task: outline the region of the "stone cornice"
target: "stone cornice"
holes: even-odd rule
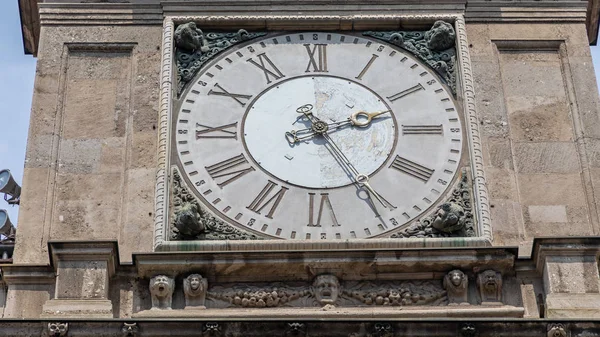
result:
[[[18,264],[12,264],[10,265],[4,265],[0,266],[2,273],[2,278],[7,285],[13,285],[30,284],[34,285],[45,284],[54,284],[55,278],[55,274],[54,270],[51,266],[47,265]]]
[[[345,280],[394,279],[404,279],[408,278],[425,279],[435,277],[441,278],[449,269],[458,268],[475,272],[484,269],[493,269],[506,273],[512,273],[517,248],[497,248],[407,249],[345,249],[285,250],[282,246],[282,250],[256,251],[212,252],[208,251],[191,253],[183,252],[134,254],[134,261],[140,277],[149,277],[162,273],[173,277],[178,274],[200,269],[210,282],[216,281],[223,282],[244,282],[296,280],[300,279],[311,280],[315,275],[326,272],[343,275]]]
[[[114,275],[117,267],[119,264],[118,253],[117,255],[118,246],[116,241],[49,241],[48,243],[50,259],[53,267],[57,268],[60,261],[106,261],[108,267],[109,275]]]

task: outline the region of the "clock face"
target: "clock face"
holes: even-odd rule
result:
[[[410,54],[379,41],[361,36],[330,33],[295,33],[269,37],[223,53],[199,73],[194,83],[182,97],[175,124],[175,144],[182,171],[197,195],[218,217],[239,228],[282,239],[346,239],[378,236],[413,221],[438,202],[456,173],[461,156],[462,142],[462,126],[453,99],[434,73]]]

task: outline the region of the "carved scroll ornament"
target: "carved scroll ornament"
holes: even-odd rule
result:
[[[171,218],[171,238],[174,240],[191,240],[195,239],[206,240],[253,240],[262,239],[257,236],[237,229],[216,218],[207,212],[185,185],[177,169],[173,170],[172,186],[173,200],[172,198],[173,212]]]
[[[451,24],[443,21],[436,21],[430,30],[426,31],[393,31],[389,32],[369,31],[363,33],[364,35],[373,37],[387,42],[402,48],[414,55],[427,64],[438,73],[456,96],[456,51],[455,44],[456,34]]]

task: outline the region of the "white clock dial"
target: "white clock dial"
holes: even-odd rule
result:
[[[379,236],[413,221],[438,202],[454,178],[461,158],[462,126],[453,99],[434,73],[409,54],[379,41],[359,36],[330,33],[296,33],[269,37],[226,51],[202,70],[180,101],[174,130],[177,155],[184,175],[200,200],[223,220],[242,229],[281,239],[346,239]]]
[[[306,104],[313,105],[313,114],[330,125],[347,121],[353,111],[363,111],[370,112],[391,110],[383,100],[365,87],[347,79],[320,75],[308,75],[285,80],[264,91],[251,106],[243,121],[243,139],[250,155],[265,170],[277,178],[290,184],[312,188],[332,188],[350,184],[355,181],[343,171],[334,156],[330,154],[323,137],[314,136],[293,144],[285,141],[283,130],[299,130],[310,128],[310,122],[305,119],[290,119],[290,115],[299,107]],[[369,175],[373,174],[386,160],[393,149],[396,132],[392,116],[388,114],[375,120],[367,127],[356,131],[360,133],[346,131],[351,124],[342,124],[337,130],[332,126],[329,134],[336,144],[346,149],[345,154],[359,172]],[[301,113],[293,117],[303,117]]]

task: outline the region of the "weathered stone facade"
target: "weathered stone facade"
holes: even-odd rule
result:
[[[600,174],[598,97],[586,31],[586,2],[564,1],[513,2],[483,1],[408,4],[385,1],[295,2],[284,0],[270,3],[172,1],[39,3],[39,45],[35,43],[38,61],[19,218],[13,264],[1,266],[3,286],[0,336],[115,336],[405,336],[600,336],[600,238],[598,186]],[[281,31],[342,31],[371,36],[404,49],[435,70],[445,84],[453,89],[466,141],[458,173],[451,179],[447,194],[410,225],[376,238],[345,240],[269,240],[252,231],[245,232],[219,220],[188,191],[172,152],[173,113],[179,104],[179,93],[201,64],[182,69],[182,59],[209,62],[203,55],[234,47],[250,38]],[[432,37],[432,25],[456,41],[451,52],[431,53],[449,47],[447,39]],[[205,41],[197,30],[220,33]],[[178,57],[176,48],[186,51]]]

